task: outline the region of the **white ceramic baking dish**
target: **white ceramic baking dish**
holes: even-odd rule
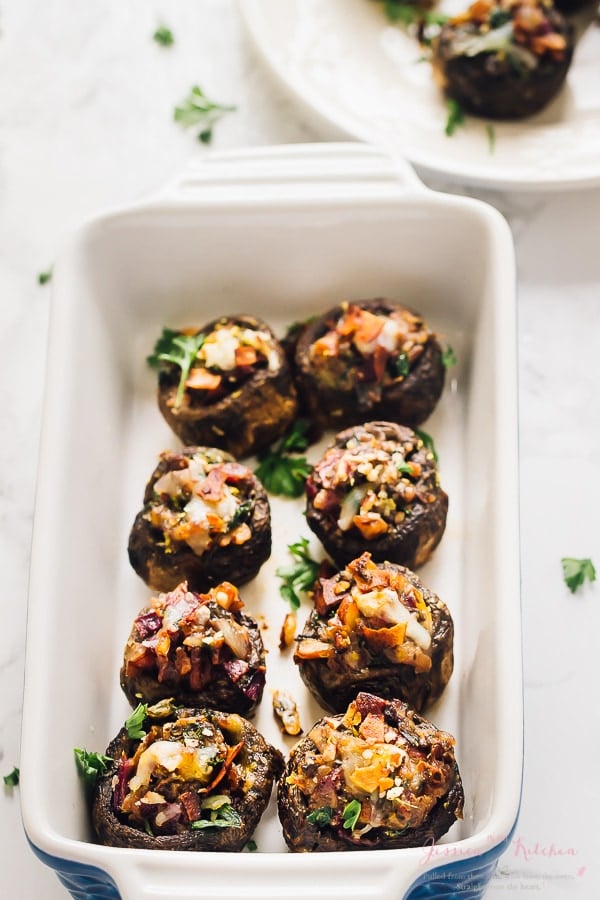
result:
[[[513,829],[519,806],[522,757],[522,694],[517,516],[515,271],[510,231],[498,212],[480,202],[425,190],[408,166],[358,144],[274,148],[211,156],[148,202],[100,216],[81,229],[55,267],[47,384],[31,572],[20,793],[26,831],[34,851],[54,869],[74,898],[147,898],[304,898],[311,888],[332,900],[480,896]],[[454,734],[466,797],[465,816],[436,847],[362,853],[294,855],[286,852],[273,802],[256,833],[258,852],[232,855],[115,849],[94,844],[83,789],[74,768],[73,747],[103,751],[129,713],[117,679],[122,651],[133,618],[149,592],[127,564],[127,536],[158,451],[177,444],[157,410],[154,375],[144,361],[164,325],[202,324],[216,315],[246,311],[264,317],[281,334],[287,324],[332,306],[341,298],[395,297],[420,310],[455,350],[458,358],[436,412],[425,426],[435,439],[450,507],[447,531],[432,561],[421,572],[424,581],[444,599],[455,616],[456,668],[448,689],[428,717]],[[276,566],[289,563],[287,543],[308,533],[300,501],[273,500],[274,555],[242,593],[249,610],[265,623],[264,637],[269,650],[267,691],[255,723],[285,753],[293,742],[282,737],[270,711],[270,688],[284,685],[298,699],[305,730],[320,713],[308,698],[289,657],[276,648],[286,605],[278,593]]]

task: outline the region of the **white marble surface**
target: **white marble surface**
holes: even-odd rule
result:
[[[0,664],[0,773],[5,774],[18,764],[30,536],[33,514],[36,462],[44,380],[45,339],[52,300],[51,285],[39,286],[38,273],[52,266],[64,239],[81,221],[102,209],[149,194],[206,148],[172,122],[172,109],[196,82],[213,97],[239,106],[215,128],[214,148],[330,138],[270,78],[246,41],[233,0],[179,0],[171,3],[140,0],[70,2],[66,0],[3,0],[0,7],[0,403],[4,439],[0,447],[0,570],[2,574]],[[600,255],[600,191],[532,196],[491,192],[482,196],[507,215],[516,241],[519,272],[521,503],[526,734],[523,803],[514,841],[500,863],[489,897],[595,898],[600,895],[597,810],[600,796],[596,765],[600,734],[596,695],[597,636],[600,632],[600,583],[572,597],[562,582],[560,560],[563,555],[589,556],[600,565]],[[13,900],[62,900],[68,896],[52,873],[29,852],[20,822],[18,790],[0,787],[0,850],[2,861],[2,895]],[[173,28],[177,44],[166,50],[150,40],[159,19]],[[438,179],[433,187],[455,189]]]

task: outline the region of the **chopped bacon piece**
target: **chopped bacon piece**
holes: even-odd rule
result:
[[[185,383],[186,388],[194,390],[214,390],[220,386],[222,381],[222,376],[202,367],[194,367],[191,371]]]
[[[235,364],[240,367],[251,366],[255,364],[258,358],[256,349],[248,345],[239,345],[235,350]]]
[[[198,493],[203,499],[211,501],[217,501],[223,499],[223,490],[226,479],[226,475],[223,466],[215,466],[209,472],[207,476],[201,483],[197,490]]]
[[[362,738],[368,741],[379,742],[384,742],[385,726],[384,719],[382,714],[376,714],[369,712],[364,718],[359,728],[359,732]]]
[[[383,329],[384,319],[356,305],[349,305],[346,314],[339,320],[337,327],[337,332],[344,336],[353,335],[356,342],[367,344],[375,340]]]
[[[330,611],[338,607],[342,599],[341,595],[335,593],[334,588],[334,579],[324,578],[320,578],[317,583],[314,596],[314,603],[318,613],[322,616],[326,616]]]
[[[156,612],[149,612],[139,616],[134,620],[134,624],[137,630],[138,639],[141,641],[154,634],[161,628],[162,623],[162,619]]]
[[[189,822],[194,822],[201,818],[201,808],[197,792],[185,791],[180,795],[179,800],[184,809],[186,815]]]

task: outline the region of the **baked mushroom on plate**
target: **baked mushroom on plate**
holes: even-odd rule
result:
[[[464,112],[483,117],[502,120],[520,119],[538,112],[556,96],[565,79],[572,60],[574,45],[574,31],[572,25],[555,8],[551,0],[477,0],[463,12],[450,19],[443,27],[432,48],[432,62],[434,75],[447,97],[454,99]]]
[[[265,652],[258,623],[243,612],[244,605],[235,586],[228,582],[223,582],[204,594],[190,592],[185,581],[170,592],[155,595],[135,619],[125,649],[120,675],[120,685],[133,707],[140,701],[151,705],[164,698],[172,698],[178,705],[200,707],[206,706],[250,716],[262,698],[265,682]]]
[[[454,749],[455,739],[423,718],[400,700],[386,700],[368,693],[360,693],[343,714],[320,719],[292,750],[278,785],[278,809],[286,843],[292,851],[320,851],[386,849],[421,846],[436,842],[462,814],[464,794]]]
[[[164,330],[148,360],[150,364],[158,368],[158,396],[159,408],[169,425],[184,444],[203,444],[223,448],[238,458],[252,454],[270,444],[285,432],[296,416],[296,393],[291,374],[284,352],[270,327],[261,320],[245,315],[219,317],[200,329],[187,329],[183,331]]]
[[[453,671],[453,622],[447,606],[409,569],[389,562],[375,564],[367,552],[330,578],[321,578],[315,591],[314,606],[298,639],[294,657],[303,681],[322,706],[335,712],[343,711],[360,690],[390,699],[400,698],[420,712],[439,698]]]
[[[281,772],[283,761],[279,751],[270,746],[252,724],[237,714],[207,709],[180,709],[163,720],[145,719],[143,737],[131,738],[124,727],[107,748],[106,754],[112,762],[96,782],[92,807],[93,824],[100,842],[110,846],[165,850],[212,851],[240,851],[253,833],[269,801],[274,781]]]
[[[444,385],[445,371],[440,343],[419,314],[398,303],[383,298],[342,303],[318,318],[309,321],[298,336],[295,354],[296,380],[301,401],[313,421],[322,428],[337,429],[371,419],[385,419],[413,426],[421,423],[430,415],[437,403]]]
[[[130,562],[136,572],[155,591],[169,591],[186,580],[190,590],[203,592],[225,579],[240,586],[255,576],[271,553],[271,531],[269,502],[263,486],[251,471],[220,449],[204,447],[188,447],[178,451],[167,450],[160,454],[159,461],[146,486],[142,509],[136,517],[129,537],[128,550]]]
[[[420,436],[410,428],[391,422],[375,421],[344,430],[336,436],[332,445],[315,465],[306,482],[307,501],[306,516],[308,525],[321,541],[339,568],[368,550],[375,561],[388,561],[415,569],[427,561],[443,535],[449,499],[440,486],[435,458]]]

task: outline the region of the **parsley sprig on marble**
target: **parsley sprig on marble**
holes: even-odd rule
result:
[[[585,581],[592,582],[596,581],[596,571],[591,559],[587,558],[573,558],[565,557],[561,559],[564,581],[571,592],[574,593],[583,585]]]
[[[236,107],[232,105],[225,105],[217,103],[209,99],[198,85],[194,85],[180,106],[176,107],[174,113],[174,119],[184,127],[199,127],[198,139],[204,143],[209,143],[212,138],[213,127],[226,113],[235,111]]]
[[[270,493],[277,495],[291,497],[298,497],[302,495],[306,480],[311,471],[311,467],[305,456],[299,454],[306,450],[309,442],[307,435],[309,427],[309,422],[303,419],[297,419],[289,433],[273,448],[258,454],[259,464],[255,470],[255,474]]]
[[[290,603],[293,610],[300,608],[302,596],[312,589],[318,576],[320,564],[312,559],[308,550],[309,540],[302,537],[299,541],[289,544],[288,549],[295,561],[292,565],[278,568],[275,574],[281,579],[280,592],[281,596]]]

